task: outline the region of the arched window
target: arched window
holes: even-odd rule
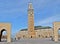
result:
[[[18,40],[20,40],[20,37],[18,37]]]
[[[39,37],[41,36],[39,35],[38,35]]]
[[[44,37],[47,38],[47,36]]]
[[[32,39],[32,36],[31,37]]]
[[[25,36],[26,35],[23,35],[23,39]]]

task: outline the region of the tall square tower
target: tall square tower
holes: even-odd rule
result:
[[[29,3],[28,8],[28,34],[29,38],[35,38],[35,37],[36,33],[35,35],[34,24],[34,10],[32,4],[33,3]]]

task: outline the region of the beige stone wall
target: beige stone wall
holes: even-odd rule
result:
[[[54,22],[53,26],[54,28],[53,33],[54,31],[54,41],[58,41],[58,31],[60,28],[60,22]]]
[[[38,29],[40,30],[36,30],[36,37],[39,38],[46,38],[47,37],[48,38],[52,36],[53,36],[53,32],[52,29]]]
[[[16,34],[16,39],[24,38],[28,38],[28,31],[21,31]]]
[[[2,32],[5,31],[7,32],[7,42],[11,42],[11,24],[9,23],[0,23],[0,36],[1,34],[0,38],[0,42],[1,40]]]
[[[53,29],[52,28],[50,29],[39,29],[35,30],[36,36],[36,38],[47,38],[45,37],[50,38],[52,35],[53,37]],[[28,32],[29,31],[20,31],[17,35],[16,37],[19,38],[17,37],[23,38],[29,38],[28,35],[29,37]],[[24,36],[25,37],[23,37],[23,36]]]

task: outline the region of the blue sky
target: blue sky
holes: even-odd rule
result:
[[[29,27],[28,26],[28,10],[27,12],[28,8],[28,3],[31,1],[29,0],[0,0],[0,22],[8,22],[12,24],[12,30],[11,28],[12,34],[14,34],[20,30],[21,29]],[[60,21],[60,0],[31,0],[32,3],[34,8],[34,22],[35,20],[34,24],[35,26],[39,25],[44,26],[51,26],[52,27],[53,26],[53,22],[58,21]]]

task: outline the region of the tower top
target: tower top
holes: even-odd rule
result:
[[[31,2],[29,2],[28,8],[31,9],[33,9],[33,7]]]

